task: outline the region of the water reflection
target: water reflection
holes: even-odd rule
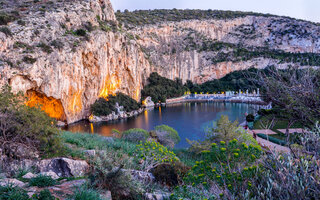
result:
[[[258,106],[239,103],[213,102],[207,103],[189,103],[169,105],[167,107],[157,108],[151,110],[147,110],[142,114],[133,118],[109,122],[94,123],[94,124],[84,121],[68,126],[66,130],[74,132],[80,132],[97,133],[106,136],[111,136],[112,129],[117,129],[120,131],[124,131],[133,128],[142,128],[148,130],[152,130],[155,126],[163,124],[169,125],[177,130],[182,140],[177,146],[179,148],[187,147],[188,145],[185,139],[197,140],[204,139],[206,129],[213,126],[215,121],[219,119],[221,115],[228,115],[231,120],[237,120],[241,123],[245,118],[245,113],[249,113],[256,109]]]

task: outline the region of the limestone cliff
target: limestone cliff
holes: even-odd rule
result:
[[[119,12],[115,15],[109,0],[7,0],[0,3],[0,86],[9,83],[12,87],[14,92],[22,91],[31,98],[26,104],[32,106],[42,104],[44,109],[49,115],[67,123],[71,123],[82,119],[89,115],[90,106],[98,97],[102,97],[119,92],[125,93],[139,101],[140,91],[145,83],[147,78],[153,70],[168,78],[180,78],[184,81],[189,80],[199,83],[221,77],[232,71],[252,67],[263,68],[269,65],[273,65],[284,68],[290,65],[303,66],[320,66],[320,25],[314,23],[282,17],[251,13],[212,11],[173,10],[167,11]]]
[[[12,87],[14,92],[21,91],[25,92],[31,99],[26,103],[32,106],[39,103],[43,105],[43,109],[51,116],[63,121],[70,123],[80,120],[89,115],[90,106],[99,96],[103,96],[117,92],[123,92],[138,100],[140,96],[140,91],[150,72],[149,62],[145,58],[144,54],[134,40],[130,40],[124,31],[119,28],[111,5],[109,0],[49,1],[32,1],[26,0],[20,1],[10,0],[2,4],[1,14],[11,18],[7,24],[1,24],[0,29],[0,86],[9,83]]]
[[[249,13],[222,11],[176,10],[155,10],[153,11],[117,12],[116,14],[119,21],[129,29],[132,35],[136,38],[152,64],[153,70],[164,76],[173,79],[177,77],[185,81],[189,79],[195,82],[200,83],[217,78],[220,78],[232,71],[254,67],[259,68],[263,68],[269,65],[275,65],[282,68],[290,65],[295,66],[320,66],[320,28],[319,24],[283,17],[254,13]]]

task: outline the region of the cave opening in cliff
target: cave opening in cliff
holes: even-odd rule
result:
[[[100,92],[99,97],[105,98],[107,101],[109,95],[116,95],[117,91],[120,89],[121,83],[121,79],[119,79],[117,75],[110,75],[112,76],[107,76],[106,80],[103,87]]]
[[[50,117],[57,119],[57,120],[65,122],[66,120],[66,115],[63,107],[61,101],[52,97],[48,97],[45,95],[39,92],[32,90],[28,90],[30,91],[27,91],[26,95],[28,99],[26,103],[27,106],[33,107],[40,106],[43,111],[47,113]]]

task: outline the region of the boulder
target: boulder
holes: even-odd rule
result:
[[[100,117],[96,116],[90,116],[89,119],[90,122],[94,123],[95,122],[100,122],[104,120]]]
[[[66,126],[66,123],[61,121],[57,121],[57,124],[55,124],[59,127],[63,127]]]
[[[10,159],[5,156],[2,156],[0,160],[0,167],[4,173],[5,172],[7,174],[12,176],[12,175],[16,174],[16,172],[22,169],[28,171],[29,171],[33,170],[36,165],[37,167],[38,161],[36,160],[31,160],[27,159],[23,160],[14,160]]]
[[[152,173],[144,172],[145,171],[131,170],[123,169],[121,170],[130,174],[134,180],[138,181],[144,184],[149,184],[154,182],[155,180],[155,178]]]
[[[38,159],[39,157],[39,152],[34,149],[24,145],[16,143],[7,143],[2,150],[4,154],[11,158],[18,160],[31,159]]]
[[[86,161],[78,160],[74,160],[66,158],[55,158],[51,159],[41,160],[38,166],[40,172],[47,172],[52,171],[58,175],[60,177],[79,177],[84,176],[88,169],[89,169],[89,165]]]
[[[4,179],[7,178],[5,173],[0,173],[0,179]]]
[[[89,157],[92,157],[96,155],[96,151],[94,150],[84,150],[84,154]]]
[[[1,179],[0,182],[0,186],[12,185],[14,187],[21,187],[21,188],[26,186],[26,184],[21,181],[20,181],[16,179],[13,179],[8,178],[4,179]]]
[[[155,105],[154,102],[153,102],[151,97],[150,96],[148,97],[143,101],[142,100],[142,104],[147,108],[156,106]]]
[[[170,195],[171,194],[161,192],[158,192],[154,193],[147,193],[144,195],[145,199],[146,200],[164,200],[169,199]]]
[[[21,177],[25,179],[30,179],[36,177],[36,175],[32,174],[34,173],[29,172],[23,176]]]
[[[41,172],[40,175],[44,176],[48,176],[55,180],[59,178],[59,176],[54,172],[50,170],[49,172]]]

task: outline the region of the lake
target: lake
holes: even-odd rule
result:
[[[214,126],[216,121],[220,118],[221,115],[227,115],[231,121],[238,120],[241,124],[245,119],[245,113],[251,113],[259,107],[258,105],[247,104],[243,103],[215,102],[204,102],[200,103],[196,102],[188,103],[175,104],[144,111],[143,113],[135,117],[111,122],[91,123],[87,121],[83,121],[67,126],[65,130],[73,132],[81,132],[94,133],[106,136],[111,136],[111,129],[117,129],[123,131],[133,128],[140,128],[151,131],[155,126],[164,124],[172,127],[177,130],[181,138],[181,142],[174,147],[179,148],[185,148],[189,146],[185,139],[194,140],[203,140],[205,137],[207,129]]]

